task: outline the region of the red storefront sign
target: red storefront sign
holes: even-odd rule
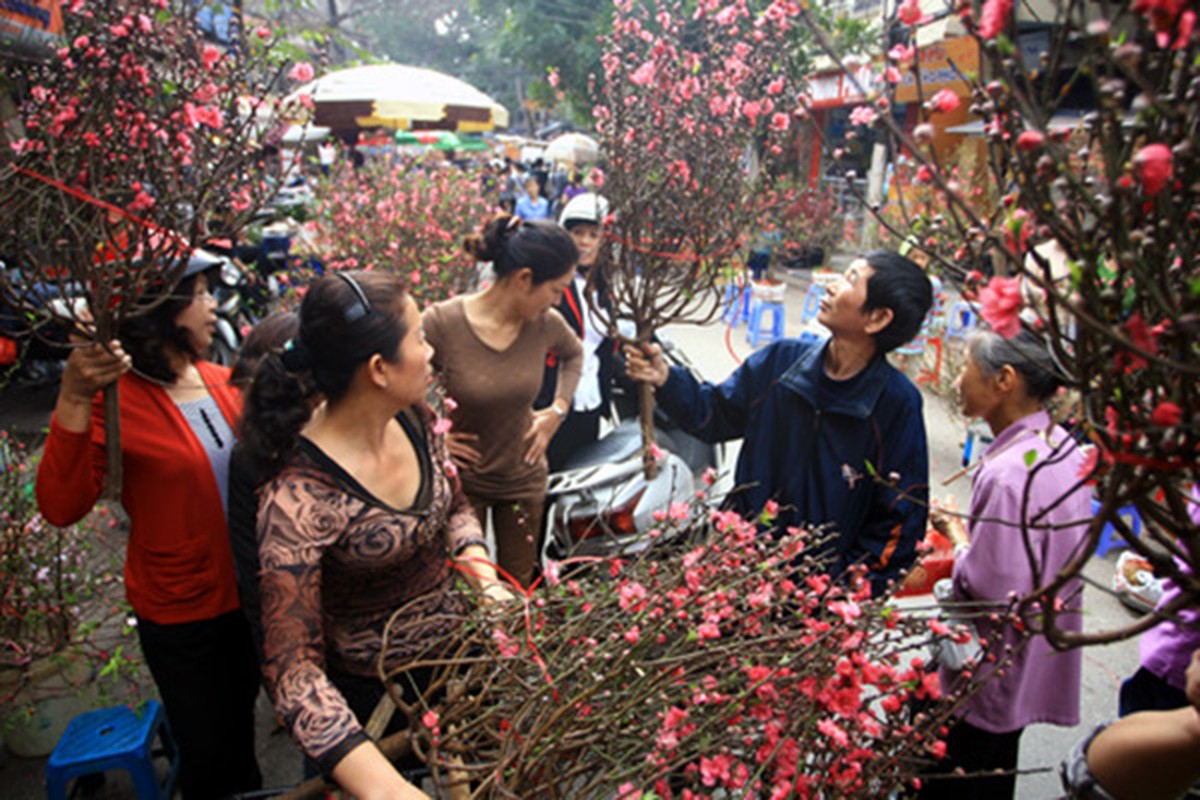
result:
[[[57,0],[0,0],[0,58],[11,57],[30,59],[47,58],[60,44],[63,28],[60,4]]]

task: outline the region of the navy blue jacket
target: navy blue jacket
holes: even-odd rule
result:
[[[928,455],[920,392],[880,354],[842,392],[836,381],[822,394],[819,383],[824,367],[826,342],[808,343],[788,338],[756,351],[722,384],[699,383],[688,371],[675,367],[657,395],[659,403],[679,425],[705,441],[715,442],[745,437],[736,470],[731,506],[749,519],[758,515],[769,499],[779,502],[779,526],[831,524],[836,557],[830,571],[836,575],[855,562],[867,564],[876,594],[914,562],[916,546],[926,534],[928,491]],[[879,477],[896,479],[895,489],[872,477],[871,468]]]

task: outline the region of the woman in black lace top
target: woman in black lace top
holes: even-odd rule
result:
[[[406,619],[430,622],[390,646],[384,660],[392,668],[446,630],[441,611],[459,611],[451,559],[468,560],[482,587],[494,582],[494,573],[478,562],[488,558],[481,530],[455,479],[444,469],[447,455],[432,412],[425,404],[431,351],[423,339],[416,305],[393,277],[380,273],[337,273],[315,282],[302,302],[299,338],[285,351],[267,356],[260,365],[246,403],[242,440],[269,479],[261,493],[258,522],[264,630],[264,672],[278,710],[306,754],[355,797],[419,798],[426,796],[402,778],[364,733],[362,726],[384,689],[375,676],[384,626],[396,608],[406,607]],[[327,401],[321,413],[310,413],[317,394]]]

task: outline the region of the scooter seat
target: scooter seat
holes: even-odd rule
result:
[[[642,444],[640,428],[638,419],[633,418],[621,421],[618,426],[595,442],[581,448],[572,454],[564,463],[560,471],[564,472],[589,467],[618,463],[634,457],[640,452]]]

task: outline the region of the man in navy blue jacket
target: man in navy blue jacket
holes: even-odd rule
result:
[[[921,395],[911,381],[886,361],[886,353],[915,337],[932,302],[932,284],[915,262],[888,251],[874,251],[853,262],[823,298],[817,320],[831,331],[831,338],[813,343],[787,338],[756,351],[722,384],[699,383],[685,370],[667,367],[657,344],[627,350],[628,376],[656,385],[658,403],[679,425],[703,440],[714,442],[744,437],[729,504],[748,518],[755,518],[771,499],[779,503],[779,526],[831,525],[829,572],[839,576],[850,564],[865,563],[876,595],[913,563],[916,547],[927,531],[928,459]]]

